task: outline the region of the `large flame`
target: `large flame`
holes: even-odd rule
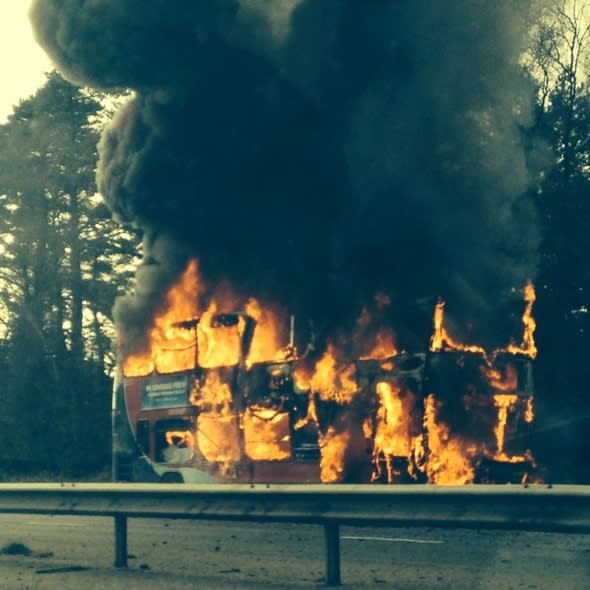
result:
[[[515,456],[509,457],[505,450],[506,431],[509,413],[510,409],[515,406],[518,401],[518,396],[514,395],[499,394],[494,396],[494,400],[495,404],[498,409],[498,421],[494,431],[496,437],[497,447],[497,451],[494,458],[501,461],[516,462],[523,462],[527,459],[523,456]]]
[[[519,406],[524,406],[524,410],[523,415],[525,422],[530,424],[534,418],[533,402],[532,397],[524,398],[520,398],[516,395],[503,394],[493,395],[494,403],[498,411],[498,418],[497,423],[494,429],[497,450],[493,457],[495,460],[510,463],[521,463],[534,460],[530,450],[526,450],[523,454],[513,454],[509,455],[505,448],[507,431],[510,413],[519,411]]]
[[[489,451],[485,454],[497,461],[512,463],[520,463],[533,460],[530,451],[517,455],[509,455],[505,449],[507,425],[510,412],[519,410],[518,406],[526,404],[523,414],[526,423],[530,423],[534,420],[533,399],[531,395],[523,399],[514,393],[518,386],[518,373],[513,363],[508,363],[502,368],[495,366],[496,359],[503,353],[524,356],[534,359],[537,353],[534,337],[536,325],[532,312],[536,296],[533,284],[529,281],[524,290],[525,308],[522,315],[523,333],[522,345],[516,345],[513,341],[505,347],[496,349],[490,356],[482,347],[458,343],[448,333],[444,325],[444,302],[440,300],[436,306],[433,321],[434,329],[430,344],[432,351],[452,350],[479,353],[485,362],[484,372],[490,387],[499,393],[492,397],[498,412],[494,433],[496,440],[496,452]],[[448,436],[448,432],[436,430],[434,421],[427,415],[427,419],[435,431],[434,438],[429,430],[429,446],[432,454],[437,455],[438,442]],[[433,415],[433,400],[427,401],[428,411]],[[431,478],[438,483],[442,483],[439,473],[435,473]],[[432,458],[428,463],[431,471],[433,463]],[[448,450],[442,454],[445,458],[451,451]],[[443,460],[442,465],[447,469]]]
[[[218,310],[217,302],[213,300],[208,309],[201,317],[198,329],[198,340],[199,352],[198,356],[199,366],[206,368],[211,368],[236,365],[240,362],[241,348],[241,335],[244,329],[244,320],[240,317],[237,326],[213,326],[212,322]]]
[[[320,475],[322,483],[332,483],[341,481],[345,473],[346,453],[350,439],[350,430],[346,428],[338,428],[331,424],[324,434],[320,435],[319,443],[321,452],[320,469]]]
[[[436,305],[433,320],[433,334],[430,340],[430,351],[437,352],[446,350],[461,351],[482,354],[490,366],[500,353],[506,353],[524,355],[532,359],[536,358],[537,352],[534,336],[536,325],[532,312],[536,296],[534,285],[529,281],[524,290],[524,300],[526,304],[522,317],[523,329],[523,340],[521,346],[511,342],[505,347],[494,350],[492,355],[488,355],[487,351],[481,346],[471,344],[467,345],[460,343],[451,337],[444,324],[444,313],[445,303],[441,298]]]
[[[228,473],[232,466],[241,459],[239,424],[238,417],[233,407],[233,396],[230,387],[221,377],[219,371],[212,370],[207,373],[206,382],[190,397],[194,404],[201,410],[197,419],[197,443],[199,451],[207,461],[218,464],[222,473]]]
[[[381,381],[376,384],[376,392],[379,398],[379,406],[376,416],[376,427],[373,437],[373,453],[372,457],[374,468],[372,480],[380,480],[383,474],[382,462],[384,461],[388,483],[394,480],[394,458],[406,458],[410,467],[413,463],[413,457],[416,453],[417,447],[422,443],[421,436],[413,436],[411,420],[412,410],[415,406],[416,398],[412,392],[407,392],[403,396],[401,385],[395,382]]]
[[[343,404],[350,403],[358,391],[358,386],[354,378],[356,369],[354,363],[348,363],[344,364],[338,363],[336,351],[334,344],[330,343],[322,358],[317,362],[314,372],[309,382],[311,390],[320,394],[321,400],[331,400]]]
[[[294,351],[287,349],[279,324],[279,319],[275,313],[268,309],[264,309],[255,298],[250,298],[245,305],[245,313],[252,317],[256,322],[253,338],[247,360],[249,366],[257,363],[269,361],[279,361],[286,360]]]
[[[485,354],[485,349],[477,345],[465,345],[460,343],[452,338],[444,325],[444,314],[445,302],[441,299],[436,303],[433,321],[433,334],[430,341],[430,351],[437,352],[445,350],[450,350]]]
[[[538,350],[535,343],[534,336],[536,328],[536,323],[532,313],[533,307],[536,300],[536,292],[533,284],[529,281],[524,290],[524,298],[526,305],[522,318],[522,322],[524,328],[522,345],[511,343],[506,347],[505,351],[514,354],[524,354],[532,359],[536,358]]]
[[[241,336],[244,329],[244,321],[242,317],[236,326],[214,325],[215,315],[223,308],[231,308],[234,297],[231,293],[223,293],[229,302],[223,302],[213,297],[203,313],[199,297],[203,291],[196,260],[191,260],[177,282],[168,291],[162,311],[155,316],[149,334],[147,349],[127,356],[123,363],[123,371],[126,376],[136,376],[149,375],[155,371],[162,374],[194,369],[197,365],[206,368],[237,365],[241,359]],[[269,309],[264,309],[256,299],[252,298],[245,303],[244,312],[257,321],[246,363],[250,365],[260,362],[285,359],[294,352],[286,350],[277,315]]]
[[[130,355],[124,360],[123,369],[126,376],[135,376],[151,374],[155,370],[161,373],[188,370],[194,367],[196,362],[196,346],[195,323],[186,320],[193,320],[199,316],[199,296],[202,290],[200,283],[197,260],[192,260],[189,264],[177,283],[172,286],[167,293],[162,311],[155,316],[149,335],[149,345],[146,350]]]
[[[252,461],[279,461],[291,458],[290,418],[288,412],[252,406],[243,414],[243,424],[245,453]]]
[[[465,484],[473,482],[475,474],[472,462],[477,450],[472,444],[466,444],[459,438],[451,434],[447,426],[438,420],[438,412],[440,404],[432,393],[425,399],[425,412],[424,416],[425,428],[428,434],[428,446],[429,454],[427,468],[427,474],[430,483],[443,484]]]

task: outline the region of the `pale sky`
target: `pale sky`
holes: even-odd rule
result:
[[[49,60],[43,51],[36,43],[33,38],[27,14],[30,0],[0,0],[0,123],[5,122],[7,116],[12,112],[13,106],[18,103],[20,99],[30,96],[45,81],[44,72],[53,69]]]

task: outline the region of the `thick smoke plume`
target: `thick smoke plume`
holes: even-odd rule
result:
[[[456,327],[467,338],[487,338],[486,322],[502,333],[494,315],[497,304],[534,277],[539,236],[530,191],[531,179],[523,137],[531,109],[532,93],[519,65],[534,4],[515,0],[389,0],[35,0],[30,14],[38,40],[64,76],[79,84],[104,89],[134,89],[135,95],[105,132],[100,144],[98,187],[117,218],[145,230],[145,266],[138,272],[136,293],[116,302],[115,318],[123,333],[142,333],[164,289],[177,277],[190,257],[197,257],[208,286],[227,279],[240,294],[280,303],[292,312],[311,319],[325,332],[351,324],[377,291],[391,297],[390,320],[403,346],[426,346],[435,298],[443,296]]]

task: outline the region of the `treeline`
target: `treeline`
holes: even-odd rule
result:
[[[109,314],[116,294],[126,290],[131,275],[130,264],[138,252],[137,236],[116,224],[95,191],[96,147],[102,122],[109,117],[107,97],[79,89],[64,81],[57,73],[51,73],[36,95],[20,103],[4,125],[0,126],[0,373],[0,473],[40,471],[68,478],[103,469],[110,461],[110,397],[114,331]]]
[[[588,82],[590,71],[590,4],[578,1],[552,0],[542,18],[531,26],[530,50],[523,60],[525,71],[536,91],[535,112],[531,127],[523,131],[530,144],[532,160],[537,159],[537,176],[534,188],[542,235],[538,273],[535,280],[538,298],[534,311],[537,324],[536,338],[539,350],[535,371],[537,399],[537,428],[536,444],[540,461],[550,466],[553,476],[561,481],[590,483],[590,466],[587,460],[590,452],[590,364],[587,359],[590,348],[590,268],[587,257],[590,247],[590,98]]]
[[[36,95],[20,103],[0,131],[0,478],[7,473],[42,472],[62,478],[80,477],[108,471],[110,460],[111,374],[114,362],[111,310],[115,297],[131,288],[134,261],[140,254],[140,236],[115,222],[95,191],[96,146],[102,125],[110,117],[109,105],[113,98],[73,86],[53,72]],[[590,50],[589,11],[584,3],[555,0],[539,20],[531,24],[530,50],[522,59],[522,74],[530,86],[535,101],[533,118],[521,134],[529,149],[533,180],[530,190],[538,209],[542,235],[539,269],[535,280],[538,298],[535,308],[539,354],[535,369],[536,382],[539,461],[552,465],[557,480],[590,483],[587,457],[590,453],[590,363],[587,358],[590,347],[590,98],[588,82]]]

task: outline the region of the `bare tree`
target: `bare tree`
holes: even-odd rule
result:
[[[580,147],[580,142],[585,143],[585,138],[580,132],[580,109],[586,101],[590,43],[590,3],[585,0],[550,0],[531,30],[531,45],[525,60],[525,65],[538,85],[538,121],[549,113],[556,141],[555,146],[562,177],[563,187],[566,191],[578,167],[577,156],[585,152]]]

